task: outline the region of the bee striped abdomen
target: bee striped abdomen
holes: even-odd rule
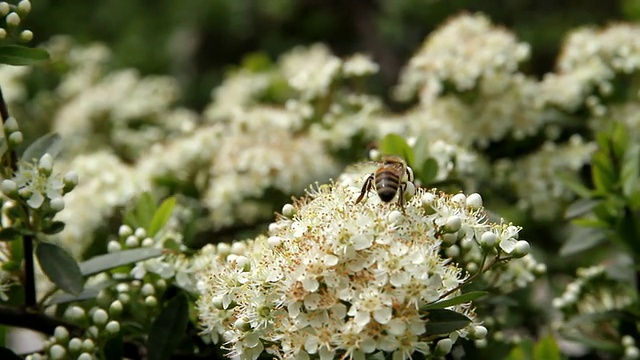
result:
[[[398,190],[400,180],[394,172],[383,168],[378,171],[375,175],[375,187],[378,194],[381,200],[385,202],[390,202],[395,196]]]

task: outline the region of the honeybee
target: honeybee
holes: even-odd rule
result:
[[[380,165],[376,171],[368,176],[364,183],[360,194],[355,203],[359,203],[370,190],[374,187],[381,200],[387,203],[391,201],[398,195],[398,204],[404,210],[404,194],[407,188],[408,182],[414,183],[414,175],[412,170],[401,157],[393,155],[389,156],[383,156],[380,162]]]

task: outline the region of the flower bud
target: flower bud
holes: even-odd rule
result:
[[[65,204],[63,198],[62,199],[61,195],[50,200],[50,204],[49,205],[52,210],[56,212],[59,212],[63,210],[65,206]]]
[[[483,201],[481,195],[477,193],[473,193],[468,196],[466,200],[466,205],[472,208],[473,209],[478,209],[482,207],[483,205]]]
[[[239,318],[234,322],[234,326],[239,330],[242,331],[246,331],[244,332],[251,330],[251,326],[250,323],[249,323],[243,319]]]
[[[64,183],[63,192],[65,194],[73,190],[77,185],[79,181],[77,172],[71,171],[67,173],[66,173],[64,177],[63,178],[63,185]]]
[[[97,309],[94,313],[92,317],[93,323],[99,326],[105,325],[108,320],[108,316],[107,312],[103,309]]]
[[[466,196],[462,193],[458,193],[451,198],[451,201],[456,204],[461,205],[466,204]]]
[[[17,9],[20,14],[23,15],[23,16],[28,14],[31,10],[31,4],[29,0],[23,0],[18,3]]]
[[[270,236],[267,240],[268,245],[273,248],[280,246],[282,242],[282,240],[280,237],[276,236]]]
[[[82,344],[82,340],[76,337],[73,337],[69,342],[67,347],[70,352],[75,353],[79,352],[81,349]]]
[[[118,316],[122,313],[123,309],[123,304],[119,300],[115,300],[110,304],[108,312],[109,312],[109,316],[113,318]]]
[[[483,233],[480,238],[480,245],[485,249],[490,249],[495,247],[497,243],[498,238],[496,234],[491,231],[486,231],[488,232]]]
[[[434,214],[436,211],[434,207],[433,208],[436,197],[433,193],[428,192],[428,193],[423,194],[421,198],[421,202],[422,206],[427,214],[430,215]]]
[[[155,242],[153,238],[147,237],[141,242],[141,246],[144,247],[151,247],[153,246]]]
[[[457,235],[453,234],[443,234],[441,237],[442,242],[440,246],[447,247],[451,246],[455,244],[457,240]]]
[[[4,28],[0,28],[0,39],[5,39],[7,35],[7,33],[5,29]]]
[[[162,292],[163,291],[167,288],[167,284],[165,280],[163,279],[158,279],[155,283],[155,287],[158,292]]]
[[[66,356],[66,351],[64,347],[58,344],[54,344],[49,350],[49,354],[51,358],[51,359],[55,360],[62,359]]]
[[[119,322],[115,321],[112,320],[107,323],[105,327],[106,331],[112,334],[115,334],[119,332],[120,330],[120,326]]]
[[[282,215],[288,218],[290,218],[294,216],[296,212],[295,207],[291,204],[288,203],[284,205],[282,209]]]
[[[107,249],[108,253],[112,253],[120,251],[122,248],[121,244],[118,241],[112,240],[110,241],[109,241],[107,245]]]
[[[64,317],[69,320],[72,321],[79,322],[77,321],[82,321],[85,317],[86,315],[84,309],[80,307],[76,306],[73,306],[68,308],[65,312]]]
[[[95,346],[94,342],[90,339],[85,339],[82,344],[82,349],[87,352],[92,352],[95,350]]]
[[[67,329],[63,326],[57,326],[54,330],[54,336],[57,342],[61,343],[65,343],[69,338],[69,333]]]
[[[0,16],[4,16],[8,14],[10,10],[10,6],[9,5],[6,1],[2,1],[1,3],[0,1]]]
[[[49,153],[45,153],[39,160],[38,169],[40,172],[48,176],[51,174],[53,166],[53,158]]]
[[[18,195],[18,193],[17,184],[12,180],[6,179],[5,178],[0,185],[0,189],[6,196],[10,198],[14,197]]]
[[[142,286],[142,287],[140,291],[144,296],[154,295],[155,293],[155,289],[152,284],[146,283]]]
[[[133,234],[133,230],[127,225],[121,225],[118,232],[120,237],[126,237]]]
[[[488,332],[486,328],[487,327],[485,327],[481,325],[476,325],[478,326],[474,326],[471,328],[469,333],[472,339],[477,340],[485,339]]]
[[[134,236],[135,235],[131,235],[127,237],[125,241],[125,246],[129,248],[134,248],[139,246],[140,244],[138,237]]]
[[[434,355],[439,357],[442,356],[446,355],[451,351],[453,344],[452,340],[448,338],[444,338],[444,339],[439,340],[435,347],[434,351]]]
[[[522,240],[518,240],[515,246],[513,253],[512,253],[514,257],[519,258],[523,257],[529,254],[530,252],[530,244],[526,241]]]
[[[23,141],[23,135],[21,131],[16,131],[12,133],[11,133],[8,138],[9,140],[9,144],[11,147],[15,147],[20,145]]]
[[[10,12],[6,17],[6,23],[8,26],[15,27],[19,26],[19,25],[21,21],[20,17],[17,13],[13,12]]]
[[[28,42],[32,40],[33,38],[33,32],[29,30],[23,30],[20,34],[19,36],[20,40],[24,42]]]
[[[91,360],[93,359],[92,355],[86,352],[82,352],[78,357],[77,360]]]
[[[224,256],[225,255],[227,255],[231,253],[231,245],[227,243],[221,242],[222,243],[218,243],[216,247],[217,253]]]
[[[146,237],[147,235],[146,230],[143,228],[137,228],[134,233],[134,234],[137,238],[142,239]]]
[[[444,232],[447,233],[454,233],[458,231],[461,228],[462,222],[459,216],[455,215],[453,215],[448,218],[447,219],[443,227]]]
[[[147,296],[144,300],[145,306],[152,308],[157,306],[158,302],[156,297],[151,295],[152,296]]]
[[[10,117],[3,123],[4,129],[6,134],[10,134],[19,130],[19,126],[17,121],[14,117]]]

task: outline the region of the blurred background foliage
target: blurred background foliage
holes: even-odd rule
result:
[[[569,29],[585,25],[601,25],[618,20],[640,19],[640,6],[636,0],[605,1],[591,0],[556,1],[550,0],[439,1],[435,0],[277,0],[264,1],[244,0],[185,0],[178,2],[169,0],[143,1],[116,0],[93,2],[42,0],[33,9],[29,23],[35,35],[35,43],[46,41],[50,35],[70,35],[81,44],[99,41],[108,44],[114,54],[113,67],[136,67],[143,74],[171,74],[179,80],[183,89],[182,105],[199,110],[208,102],[211,89],[221,81],[225,72],[237,65],[249,54],[259,52],[274,58],[295,46],[322,42],[327,44],[337,56],[343,56],[358,52],[368,53],[382,67],[375,79],[376,86],[370,89],[389,100],[387,89],[396,82],[401,67],[433,29],[451,16],[463,11],[484,13],[495,23],[507,27],[535,50],[527,66],[532,74],[541,75],[551,70],[563,37]]]

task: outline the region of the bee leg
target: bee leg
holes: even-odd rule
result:
[[[355,204],[358,204],[364,197],[367,192],[370,191],[373,184],[374,176],[374,174],[371,174],[371,175],[367,177],[363,186],[361,192],[359,196],[356,200]]]
[[[400,185],[398,191],[399,189],[398,197],[399,195],[398,202],[402,212],[404,213],[405,209],[404,208],[404,201],[405,201],[404,197],[404,193],[406,189],[407,185],[407,183],[406,182],[402,182]]]

